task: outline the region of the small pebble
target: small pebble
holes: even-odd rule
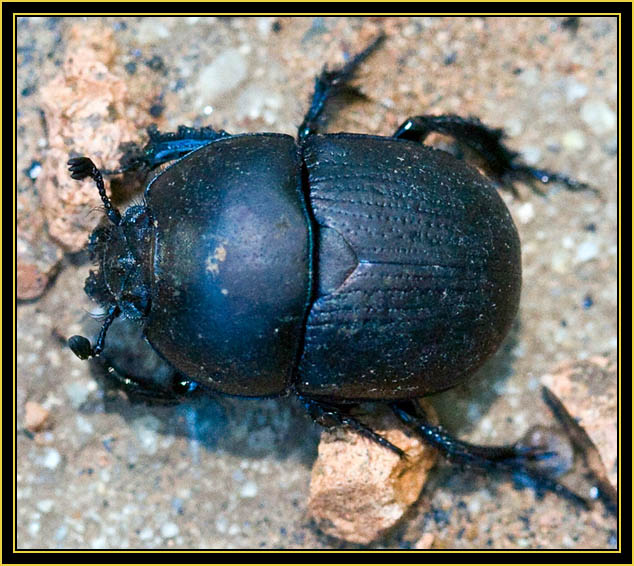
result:
[[[47,468],[52,470],[56,468],[61,461],[61,456],[59,452],[54,448],[47,448],[44,453],[42,460],[42,464]]]
[[[611,132],[616,128],[616,115],[604,101],[590,100],[584,103],[581,108],[581,118],[590,128],[594,133],[599,135]]]
[[[37,402],[29,401],[25,403],[25,420],[24,424],[25,428],[31,432],[36,432],[45,428],[49,423],[50,412]]]
[[[235,49],[227,49],[222,52],[205,68],[200,72],[198,83],[198,87],[202,97],[205,102],[213,102],[221,96],[237,87],[243,80],[247,78],[248,70],[248,65],[247,61],[240,51]]]
[[[568,260],[569,262],[568,254],[561,250],[555,250],[552,255],[550,259],[550,265],[552,269],[555,273],[566,273],[568,270]]]
[[[578,130],[570,130],[563,134],[562,139],[562,144],[566,150],[571,151],[578,151],[583,150],[586,146],[585,138],[582,132]]]
[[[228,528],[228,522],[226,518],[224,517],[218,517],[215,522],[215,526],[216,530],[220,533],[226,533]]]
[[[178,535],[179,531],[179,527],[173,522],[169,522],[162,525],[161,530],[161,534],[163,538],[173,538]]]
[[[256,496],[258,492],[258,488],[255,482],[249,481],[244,484],[240,491],[240,497],[245,498],[251,498]]]
[[[566,98],[568,102],[573,102],[577,100],[586,96],[588,91],[587,86],[574,80],[575,79],[570,79],[567,86],[566,91]]]
[[[425,533],[415,544],[413,548],[423,550],[429,549],[432,547],[435,537],[434,533]]]
[[[76,430],[82,433],[87,436],[91,436],[94,432],[94,428],[92,424],[89,420],[82,416],[78,415],[75,420],[76,424]]]
[[[78,409],[87,399],[89,395],[89,390],[83,382],[76,381],[69,384],[65,386],[65,390],[68,397],[70,401],[71,405],[74,409]]]
[[[583,241],[577,248],[575,259],[575,263],[581,263],[589,261],[594,259],[598,256],[599,252],[599,247],[598,243],[595,238],[594,238]]]
[[[137,438],[143,449],[148,454],[155,454],[158,448],[158,432],[160,429],[161,423],[157,418],[151,415],[147,415],[136,419],[132,422],[132,428],[134,431]]]
[[[61,525],[55,532],[55,539],[57,542],[61,542],[67,536],[68,532],[68,527],[65,525]]]
[[[42,170],[42,167],[40,163],[36,161],[33,161],[28,171],[28,176],[33,180],[37,179]]]
[[[540,80],[540,74],[538,70],[534,68],[527,68],[519,75],[519,79],[521,83],[528,87],[532,87],[537,85]]]
[[[525,224],[529,223],[535,216],[535,212],[533,204],[530,202],[525,202],[519,206],[516,210],[516,215],[521,224]]]
[[[527,164],[532,165],[536,165],[540,162],[541,156],[541,148],[534,146],[525,146],[522,150],[522,155]]]
[[[147,44],[161,41],[169,37],[170,33],[169,29],[163,25],[155,18],[143,18],[138,28],[137,40],[143,44]]]
[[[523,124],[519,119],[513,118],[506,121],[504,126],[504,130],[508,136],[513,137],[520,135],[523,131]]]
[[[561,241],[562,243],[562,247],[566,249],[570,249],[574,247],[574,240],[572,237],[568,236],[564,236]]]
[[[55,502],[51,499],[45,499],[38,501],[36,504],[37,509],[43,513],[47,513],[51,511]]]

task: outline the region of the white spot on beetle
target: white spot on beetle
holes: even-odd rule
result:
[[[220,268],[219,264],[225,261],[227,256],[227,251],[224,244],[219,244],[215,249],[213,255],[208,256],[205,266],[207,271],[211,273],[214,277],[218,275]]]

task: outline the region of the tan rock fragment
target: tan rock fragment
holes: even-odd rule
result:
[[[44,407],[37,402],[27,401],[25,404],[25,411],[24,424],[25,428],[31,432],[37,432],[46,428],[50,423],[50,412]]]
[[[342,427],[323,432],[312,474],[310,492],[309,511],[321,530],[327,534],[352,542],[365,544],[377,539],[398,522],[410,505],[418,499],[428,471],[436,461],[437,453],[435,449],[427,445],[415,434],[404,427],[388,408],[379,408],[372,414],[355,414],[358,419],[407,453],[407,458],[401,458],[390,450],[361,436],[353,430]],[[434,419],[433,409],[425,404],[423,409]]]
[[[124,79],[113,72],[117,45],[111,29],[101,24],[80,23],[71,28],[64,61],[59,75],[42,89],[42,101],[49,137],[49,149],[42,167],[41,184],[42,202],[48,223],[49,233],[69,251],[78,251],[85,245],[86,239],[100,217],[89,212],[102,206],[93,182],[89,180],[79,182],[71,179],[66,164],[71,152],[90,156],[100,168],[117,169],[121,153],[119,147],[122,142],[138,141],[141,115],[139,108],[148,107],[147,101],[131,100]],[[147,91],[148,100],[153,95],[151,86]]]

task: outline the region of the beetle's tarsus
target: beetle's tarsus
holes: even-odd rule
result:
[[[420,415],[416,405],[409,400],[390,404],[397,417],[405,424],[418,432],[427,442],[441,451],[450,460],[466,467],[510,473],[517,483],[529,485],[537,490],[550,490],[569,500],[588,508],[588,502],[565,486],[536,467],[539,461],[553,456],[553,452],[541,451],[539,447],[533,448],[517,445],[487,446],[476,445],[459,440],[446,433],[442,427],[430,424]]]
[[[522,179],[526,180],[533,191],[543,197],[546,193],[535,181],[544,185],[552,183],[559,183],[565,186],[566,189],[572,192],[590,191],[599,197],[601,192],[585,183],[577,181],[568,176],[550,171],[531,167],[521,162],[514,161],[508,165],[507,170],[503,176],[511,182],[518,179]]]
[[[519,161],[519,153],[512,150],[503,143],[505,134],[502,129],[489,127],[474,117],[465,118],[456,115],[448,114],[439,116],[425,115],[409,117],[396,131],[392,137],[423,143],[429,134],[433,132],[451,136],[471,149],[483,158],[490,173],[499,182],[517,195],[513,182],[520,179],[529,181],[530,186],[533,191],[543,196],[545,193],[534,181],[546,184],[554,182],[560,183],[571,191],[589,191],[599,194],[597,190],[584,183],[575,180],[565,175],[532,167]]]

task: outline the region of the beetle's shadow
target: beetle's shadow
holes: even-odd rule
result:
[[[428,398],[436,410],[441,424],[450,431],[458,436],[471,432],[477,425],[483,416],[487,414],[491,405],[502,395],[505,388],[505,382],[514,374],[514,364],[516,356],[514,351],[518,344],[518,337],[521,331],[521,321],[518,317],[514,323],[509,333],[499,349],[478,371],[463,384],[449,390],[434,395]],[[502,437],[502,442],[515,442],[514,438],[506,439]]]
[[[156,427],[161,433],[187,439],[194,451],[193,443],[212,453],[220,451],[247,458],[273,457],[280,459],[295,458],[310,468],[315,458],[321,429],[310,418],[301,404],[293,395],[273,398],[237,398],[206,392],[195,394],[183,401],[171,403],[149,402],[124,394],[102,364],[92,359],[90,372],[100,386],[99,404],[106,412],[119,414],[134,428],[148,420],[137,420],[149,414],[159,421]],[[134,375],[151,375],[160,389],[162,380],[171,378],[171,370],[142,338],[140,328],[124,318],[112,325],[109,331],[105,355]],[[81,408],[86,412],[95,412],[95,403],[88,403]]]
[[[293,395],[266,399],[240,398],[201,393],[183,402],[168,405],[136,401],[117,390],[112,379],[101,364],[93,361],[91,368],[92,375],[101,386],[105,411],[120,414],[130,425],[149,413],[160,422],[159,430],[177,437],[182,437],[212,452],[219,450],[247,458],[259,458],[270,456],[280,459],[295,458],[308,467],[312,466],[316,455],[321,428],[312,421],[301,404]],[[499,351],[465,384],[429,398],[438,412],[440,423],[458,436],[470,432],[498,397],[504,383],[513,373],[514,350],[521,324],[517,321]],[[142,338],[140,328],[130,321],[117,320],[110,329],[105,353],[132,374],[153,376],[159,388],[162,380],[170,379],[171,370]],[[84,408],[88,413],[95,409],[88,405]],[[91,330],[96,331],[98,325],[93,321]],[[511,443],[516,439],[502,439]]]

